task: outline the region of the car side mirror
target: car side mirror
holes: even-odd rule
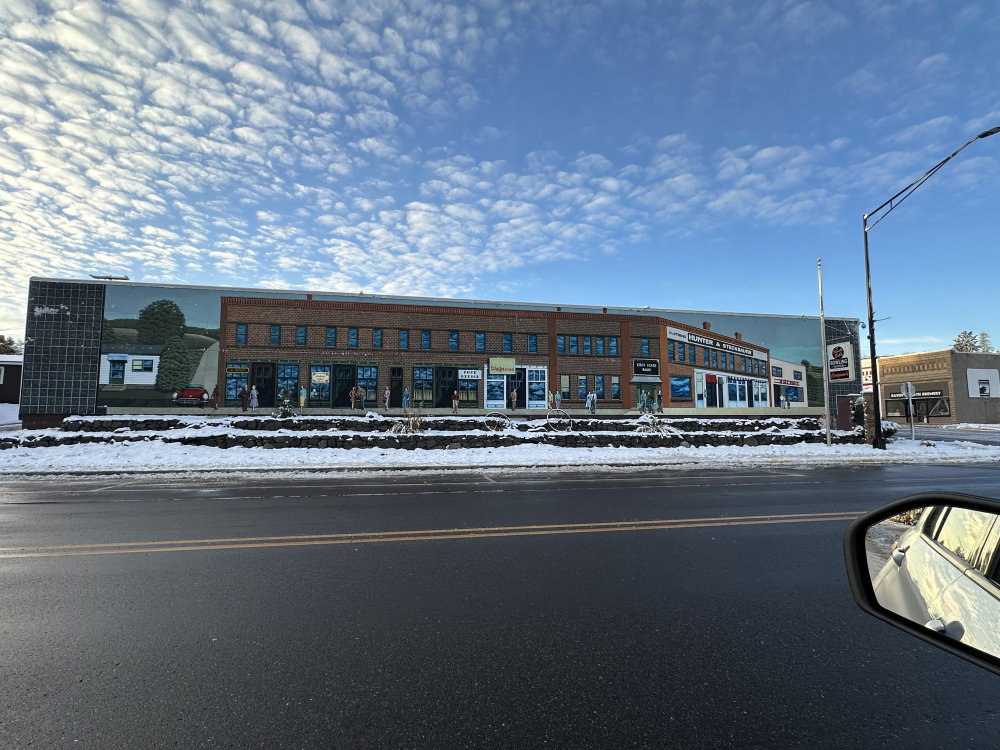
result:
[[[849,582],[856,602],[864,611],[912,635],[1000,675],[1000,501],[956,493],[929,493],[910,496],[866,514],[851,523],[844,537],[844,550]]]

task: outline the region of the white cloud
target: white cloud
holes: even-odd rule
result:
[[[581,172],[592,174],[603,174],[609,171],[613,168],[613,163],[604,156],[600,154],[586,154],[578,157],[568,164],[570,167]]]
[[[948,67],[950,60],[949,56],[943,53],[939,53],[920,60],[916,67],[917,73],[923,75],[934,75],[938,74]]]
[[[849,27],[851,21],[844,14],[832,8],[825,3],[814,0],[808,0],[804,2],[788,3],[785,11],[781,16],[780,23],[782,30],[794,39],[814,39]]]
[[[592,253],[615,252],[640,238],[701,230],[735,221],[819,225],[844,198],[840,184],[894,185],[925,167],[926,151],[978,122],[944,107],[920,118],[894,113],[892,150],[876,157],[834,126],[793,125],[817,136],[790,136],[792,124],[762,138],[734,119],[724,137],[698,131],[690,104],[703,92],[714,108],[728,105],[720,85],[735,79],[729,98],[756,97],[778,61],[769,59],[768,39],[777,36],[805,67],[820,37],[844,32],[843,18],[832,3],[779,1],[758,6],[721,2],[672,6],[668,25],[660,8],[556,0],[543,6],[493,2],[450,4],[372,0],[243,2],[59,1],[48,7],[10,0],[0,10],[0,237],[21,259],[17,267],[0,270],[0,299],[22,299],[29,275],[79,275],[93,262],[148,279],[203,280],[212,271],[228,283],[274,281],[431,293],[473,288],[482,272],[501,280],[508,271],[563,257],[585,264]],[[622,139],[599,116],[574,124],[563,139],[513,129],[519,117],[503,117],[522,75],[549,74],[578,54],[616,74],[641,60],[619,87],[647,93],[656,116]],[[868,92],[870,103],[902,86],[884,71],[886,55],[853,57],[842,89]],[[900,69],[929,85],[963,61],[945,41],[900,58]],[[698,71],[688,95],[662,102],[688,83],[646,92],[644,75],[660,70]],[[985,158],[964,160],[949,179],[970,185],[997,168]],[[330,263],[361,255],[366,261],[331,273]],[[673,106],[692,116],[684,133]],[[547,126],[540,107],[530,112],[542,132]],[[986,99],[979,110],[997,112],[997,101]],[[595,96],[615,97],[593,80]]]
[[[968,131],[975,134],[989,130],[1000,125],[1000,110],[995,110],[981,117],[976,118],[965,125]]]
[[[891,140],[899,144],[922,145],[939,138],[943,135],[953,130],[957,120],[954,116],[948,115],[934,118],[900,130],[893,135]]]
[[[239,82],[260,90],[266,94],[281,93],[284,89],[284,84],[281,78],[271,71],[259,65],[243,61],[238,61],[230,68],[230,72],[234,79]]]
[[[276,35],[286,46],[291,52],[294,59],[311,67],[318,64],[322,50],[322,46],[315,36],[305,29],[297,25],[284,22],[275,23],[274,31]]]

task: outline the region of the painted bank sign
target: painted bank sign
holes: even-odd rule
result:
[[[633,365],[632,375],[660,376],[659,363],[659,359],[632,359]]]

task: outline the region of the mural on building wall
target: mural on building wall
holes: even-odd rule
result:
[[[713,331],[732,337],[738,330],[744,339],[768,348],[772,358],[802,365],[806,375],[806,394],[809,406],[823,406],[823,383],[821,335],[819,318],[804,317],[798,318],[764,315],[666,310],[663,315],[675,321],[698,327],[704,322],[710,323]]]
[[[173,394],[191,384],[199,384],[211,392],[217,382],[219,339],[219,292],[215,290],[149,286],[108,285],[106,295],[101,345],[102,369],[97,404],[107,406],[171,406]]]
[[[190,383],[202,384],[210,393],[218,381],[218,359],[220,335],[220,301],[222,296],[305,299],[306,293],[289,290],[257,290],[112,283],[107,285],[102,334],[102,368],[97,404],[107,406],[170,406],[172,392]],[[806,375],[806,392],[809,405],[822,405],[822,358],[818,319],[747,314],[658,310],[660,316],[699,327],[707,320],[714,331],[729,337],[739,330],[744,339],[770,349],[771,356],[801,365]],[[671,383],[673,398],[684,399],[692,397],[681,382]],[[313,294],[313,299],[343,299],[343,295]],[[486,401],[490,397],[497,384],[485,383]],[[457,300],[440,300],[445,306],[462,304]],[[497,403],[503,403],[502,396],[496,396]],[[233,395],[226,393],[223,398],[233,399]],[[374,298],[370,301],[396,301]]]

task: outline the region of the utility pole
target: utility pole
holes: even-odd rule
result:
[[[872,229],[943,166],[976,140],[983,139],[1000,133],[1000,125],[982,132],[977,135],[894,195],[871,212],[863,215],[864,250],[868,322],[873,395],[874,433],[872,437],[872,448],[885,450],[886,444],[881,428],[881,398],[877,361],[875,337],[875,321],[872,299],[868,233]]]

